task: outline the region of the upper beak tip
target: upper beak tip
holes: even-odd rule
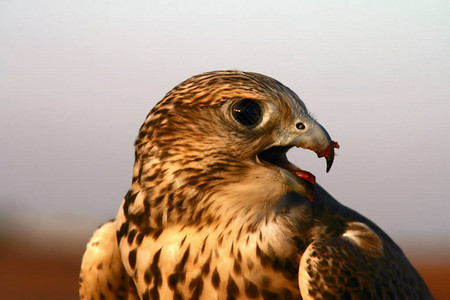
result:
[[[330,156],[326,158],[327,164],[326,172],[328,173],[330,170],[332,166],[334,159],[334,155]]]
[[[335,154],[334,151],[335,147],[336,149],[340,148],[339,144],[337,142],[333,141],[332,141],[328,148],[327,146],[328,152],[325,156],[327,162],[327,166],[326,170],[327,174],[330,170],[332,166],[334,159]]]

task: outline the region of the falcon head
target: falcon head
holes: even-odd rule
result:
[[[231,70],[209,72],[195,76],[183,82],[170,91],[150,112],[141,128],[136,143],[136,159],[133,183],[147,191],[148,195],[162,205],[171,205],[179,209],[187,209],[191,204],[211,198],[214,193],[233,195],[237,198],[246,198],[245,205],[252,205],[258,202],[269,203],[287,191],[294,191],[312,200],[312,192],[315,180],[313,175],[293,165],[287,160],[286,153],[291,147],[298,147],[315,151],[318,156],[326,159],[328,172],[332,165],[334,157],[334,148],[338,147],[325,130],[308,112],[305,105],[295,93],[279,82],[271,78],[260,74]]]

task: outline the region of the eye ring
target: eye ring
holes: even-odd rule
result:
[[[238,122],[243,125],[250,128],[254,127],[259,124],[262,120],[262,114],[263,116],[262,110],[260,105],[257,101],[250,99],[243,99],[238,101],[233,105],[231,110],[233,118]]]

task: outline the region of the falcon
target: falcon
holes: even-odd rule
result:
[[[131,187],[126,194],[115,219],[104,224],[95,232],[88,244],[82,260],[79,292],[82,299],[433,299],[427,286],[401,250],[379,227],[363,216],[339,203],[316,182],[314,175],[290,163],[285,154],[293,146],[311,150],[326,160],[327,172],[331,168],[338,145],[310,114],[305,105],[295,93],[278,81],[260,74],[231,70],[209,72],[192,77],[174,88],[151,110],[140,130],[135,145],[135,159]]]

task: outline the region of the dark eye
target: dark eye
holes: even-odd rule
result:
[[[260,105],[256,101],[249,99],[243,99],[234,104],[232,108],[232,114],[235,120],[242,124],[246,126],[251,127],[255,126],[261,122],[262,118],[262,111]]]

